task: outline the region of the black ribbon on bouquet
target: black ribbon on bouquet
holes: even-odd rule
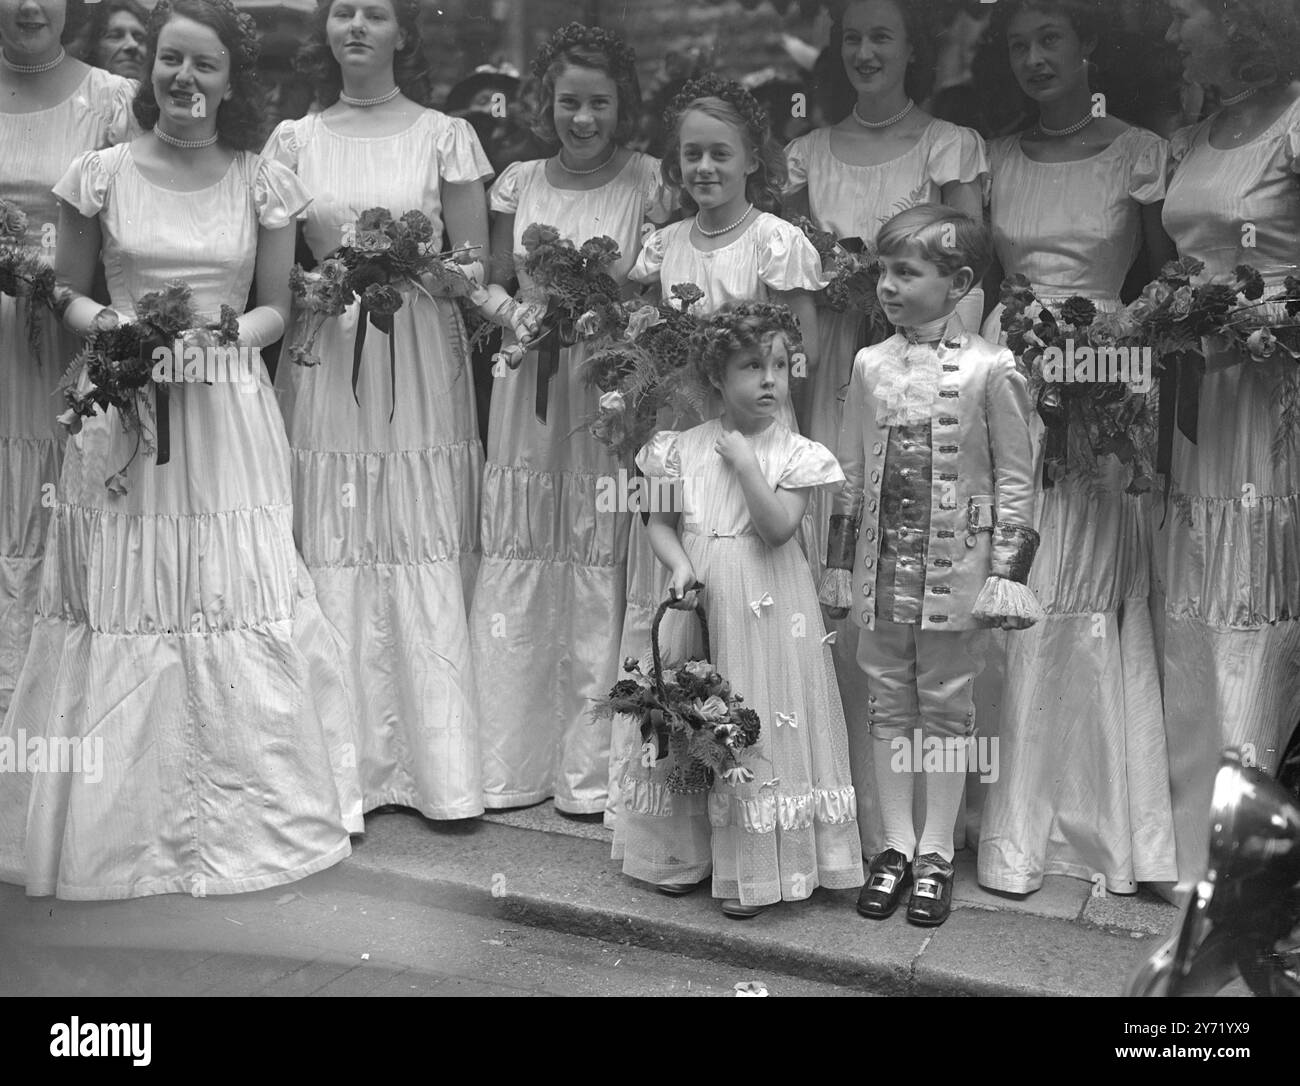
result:
[[[351,384],[355,402],[360,406],[357,388],[368,324],[372,324],[379,330],[387,335],[390,360],[390,383],[392,402],[389,419],[390,424],[395,416],[395,354],[394,323],[392,314],[378,314],[371,311],[364,301],[360,301],[357,328],[354,340],[353,361]]]
[[[1200,392],[1204,373],[1204,359],[1194,352],[1183,351],[1166,357],[1159,379],[1159,392],[1156,471],[1165,477],[1164,491],[1166,510],[1172,483],[1172,456],[1174,426],[1193,444],[1197,443]]]
[[[556,310],[549,313],[543,318],[539,335],[528,344],[538,355],[535,398],[535,413],[539,422],[546,424],[548,416],[549,394],[552,381],[559,369],[560,350],[574,345],[578,339],[574,320],[562,311]]]
[[[157,466],[166,465],[170,459],[170,385],[166,382],[155,382],[156,450],[155,462]],[[156,335],[141,342],[140,355],[142,361],[151,367],[155,350],[160,347],[172,351],[176,341]],[[173,376],[181,363],[181,359],[173,359]]]

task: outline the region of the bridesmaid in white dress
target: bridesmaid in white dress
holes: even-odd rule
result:
[[[66,0],[46,0],[39,4],[0,6],[0,153],[0,198],[18,206],[28,217],[27,235],[21,244],[32,250],[47,244],[44,255],[51,263],[58,210],[51,188],[73,159],[85,151],[109,146],[127,137],[134,124],[129,108],[136,84],[66,56],[59,43],[66,12]],[[34,614],[52,490],[57,480],[66,434],[55,421],[62,407],[55,396],[59,381],[78,344],[51,313],[41,313],[38,346],[34,354],[28,339],[28,299],[0,294],[0,719],[5,713],[27,649]]]
[[[841,61],[834,72],[833,96],[845,112],[836,123],[795,139],[785,150],[789,169],[789,206],[838,238],[860,238],[872,244],[880,226],[900,210],[922,202],[943,203],[979,220],[982,216],[982,188],[988,169],[983,141],[977,132],[930,116],[914,104],[925,96],[933,65],[932,30],[926,22],[924,5],[896,0],[854,0],[833,26],[831,42]],[[861,313],[818,311],[819,361],[805,387],[796,394],[801,424],[813,440],[837,449],[845,395],[857,351],[872,340]],[[883,828],[875,804],[871,741],[863,722],[868,696],[865,674],[857,662],[858,628],[849,620],[824,619],[835,635],[833,654],[849,735],[864,854],[873,856],[884,849]],[[817,578],[824,562],[832,491],[814,491],[809,506],[814,539],[809,557]],[[967,329],[977,329],[983,316],[984,292],[976,286],[957,308]]]
[[[358,692],[360,765],[365,811],[391,804],[414,808],[430,819],[455,819],[481,814],[477,692],[468,629],[468,600],[477,566],[478,504],[483,462],[465,332],[457,302],[411,291],[393,317],[392,337],[369,327],[354,396],[352,380],[360,302],[324,324],[317,343],[321,365],[303,368],[284,353],[275,378],[293,451],[295,536],[311,571],[322,609],[347,643],[348,679]],[[435,245],[446,227],[453,246],[479,245],[479,268],[486,261],[487,221],[483,181],[492,171],[468,122],[424,107],[418,4],[411,0],[379,0],[366,4],[327,0],[318,7],[317,29],[306,56],[314,68],[322,111],[278,125],[264,153],[293,170],[315,199],[302,216],[306,241],[318,260],[343,242],[345,230],[367,209],[384,206],[395,218],[416,209],[431,219]]]
[[[1203,875],[1208,835],[1208,811],[1219,752],[1226,745],[1250,744],[1258,766],[1272,774],[1300,717],[1300,453],[1294,442],[1275,455],[1284,394],[1300,398],[1300,372],[1283,351],[1262,362],[1210,348],[1207,352],[1195,444],[1174,430],[1172,501],[1167,524],[1165,707],[1180,883]],[[1267,297],[1279,293],[1287,276],[1300,276],[1300,13],[1290,0],[1241,0],[1235,22],[1201,0],[1172,0],[1169,39],[1183,54],[1187,79],[1217,87],[1224,108],[1171,138],[1173,169],[1162,217],[1180,255],[1205,262],[1202,278],[1231,282],[1237,264],[1251,264],[1264,276]],[[1274,319],[1287,319],[1280,303],[1271,310]]]
[[[693,283],[704,292],[691,311],[706,316],[727,305],[745,301],[773,301],[789,305],[798,317],[810,366],[816,358],[816,312],[808,294],[824,286],[818,254],[800,231],[771,211],[779,208],[784,162],[769,138],[768,118],[756,101],[737,84],[710,76],[687,84],[674,103],[677,117],[664,163],[664,177],[678,192],[690,216],[649,236],[631,275],[632,280],[654,286],[666,295],[675,284]],[[633,525],[629,546],[626,611],[623,623],[619,658],[639,658],[648,652],[652,617],[666,593],[667,576],[655,557],[643,526]],[[610,754],[611,797],[615,795],[634,744],[631,717],[616,716]],[[660,418],[665,428],[685,429],[720,413],[721,404],[712,396],[705,417]],[[797,433],[794,411],[787,399],[782,405],[780,421]],[[806,554],[811,526],[805,515],[798,539]],[[616,820],[614,856],[621,856],[622,836]]]
[[[115,408],[90,418],[68,443],[49,533],[32,642],[4,727],[5,737],[62,741],[83,751],[81,770],[0,775],[0,878],[25,883],[29,895],[110,900],[168,892],[235,893],[280,885],[328,867],[350,854],[349,832],[362,830],[350,691],[345,685],[339,641],[315,602],[310,578],[293,545],[289,450],[275,395],[257,351],[282,333],[288,311],[293,218],[310,200],[290,171],[241,146],[256,138],[254,27],[228,0],[164,0],[150,19],[148,80],[134,106],[145,136],[75,160],[54,189],[62,201],[57,262],[69,328],[80,334],[133,318],[135,301],[177,279],[187,283],[201,320],[212,321],[223,303],[241,309],[256,267],[258,306],[239,317],[239,344],[254,366],[255,380],[172,385],[169,462],[160,467],[125,430]],[[102,254],[112,303],[106,311],[85,295]],[[104,485],[127,461],[124,495]],[[188,332],[189,345],[198,348],[207,338]]]
[[[622,625],[629,513],[604,509],[597,497],[621,466],[586,430],[600,395],[581,378],[589,346],[581,343],[560,351],[558,370],[551,380],[545,422],[537,414],[539,353],[529,351],[519,369],[496,372],[492,394],[482,508],[483,555],[471,619],[476,666],[482,678],[483,802],[489,809],[527,805],[553,797],[557,810],[573,814],[600,814],[607,806],[610,725],[592,722],[589,700],[605,696],[617,677],[619,632]],[[641,108],[634,54],[618,37],[598,29],[572,24],[556,32],[533,66],[542,84],[537,129],[560,147],[553,157],[511,164],[492,188],[494,274],[504,283],[523,257],[523,234],[532,224],[550,224],[577,246],[594,236],[610,236],[622,255],[609,273],[622,284],[640,249],[643,225],[668,218],[668,201],[659,180],[659,161],[624,147]]]
[[[1096,478],[1075,470],[1042,488],[1042,423],[1036,418],[1039,549],[1029,584],[1049,614],[1032,628],[1005,639],[1005,679],[999,714],[981,721],[981,731],[999,736],[999,777],[988,788],[980,824],[978,878],[987,888],[1018,893],[1037,890],[1046,874],[1103,880],[1110,892],[1133,893],[1139,882],[1172,882],[1176,876],[1157,650],[1150,615],[1150,495],[1125,494],[1129,471],[1112,455],[1102,456]],[[1152,278],[1173,251],[1159,223],[1168,148],[1163,139],[1112,116],[1093,117],[1086,58],[1098,48],[1098,28],[1075,4],[1012,3],[998,12],[1016,80],[1040,110],[1036,126],[990,143],[992,229],[1002,274],[1023,274],[1041,300],[1056,307],[1073,294],[1090,299],[1103,314],[1119,308],[1119,287],[1144,245]],[[984,337],[998,343],[1003,336],[998,305],[984,327]]]

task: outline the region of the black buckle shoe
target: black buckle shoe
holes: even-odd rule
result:
[[[860,892],[857,908],[861,915],[874,919],[886,919],[896,910],[904,890],[911,882],[911,870],[909,862],[900,851],[890,848],[875,856],[868,865],[865,884]]]
[[[934,852],[917,857],[914,863],[915,881],[906,916],[910,922],[923,926],[936,926],[944,923],[950,914],[954,871],[952,864]]]

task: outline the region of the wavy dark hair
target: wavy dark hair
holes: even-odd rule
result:
[[[905,93],[915,102],[921,103],[928,97],[935,78],[937,55],[936,42],[938,23],[932,0],[887,0],[894,4],[902,19],[909,46],[914,50],[914,58],[908,65],[904,80]],[[850,0],[832,5],[832,23],[828,51],[833,61],[828,60],[824,87],[819,88],[821,101],[830,122],[835,123],[845,118],[857,102],[857,95],[846,73],[842,56],[845,14],[852,3],[863,0]]]
[[[668,138],[661,164],[661,173],[664,179],[679,195],[682,208],[688,214],[697,213],[698,206],[685,188],[681,167],[681,128],[683,119],[690,111],[698,111],[731,126],[741,133],[746,152],[759,166],[746,177],[746,197],[757,209],[780,215],[783,207],[781,194],[788,176],[784,152],[772,137],[769,118],[757,101],[740,84],[711,75],[687,83],[666,114]]]
[[[251,16],[238,11],[230,0],[161,0],[150,14],[147,26],[145,74],[132,105],[134,115],[144,129],[152,131],[160,115],[151,80],[161,30],[173,17],[183,17],[207,27],[215,33],[230,57],[231,99],[217,104],[216,131],[222,143],[236,150],[257,150],[263,146],[265,135],[265,93],[257,77],[258,43],[256,28]]]
[[[785,341],[788,355],[793,356],[803,348],[798,322],[789,308],[781,304],[764,302],[745,302],[722,308],[703,322],[690,338],[689,360],[698,376],[708,384],[723,385],[729,360],[738,352],[755,350],[765,357],[771,351],[773,342],[779,336]]]
[[[617,91],[618,117],[613,138],[616,144],[622,145],[638,131],[641,109],[641,93],[634,52],[616,34],[576,23],[572,23],[557,31],[541,49],[532,67],[538,82],[536,111],[531,119],[531,131],[548,145],[558,145],[560,141],[554,125],[555,84],[561,74],[570,66],[602,72],[614,82]]]
[[[125,12],[133,16],[143,27],[148,28],[151,12],[138,0],[104,0],[90,6],[89,18],[81,26],[67,45],[68,54],[93,66],[95,51],[108,26],[111,17],[118,12]]]
[[[424,107],[431,106],[431,84],[419,28],[420,0],[390,0],[399,27],[405,39],[403,47],[394,52],[393,71],[395,82],[405,97]],[[316,100],[323,110],[338,101],[343,85],[341,69],[329,46],[326,30],[331,9],[336,0],[319,0],[313,19],[312,36],[300,49],[294,61],[294,68],[312,83]]]
[[[1277,82],[1289,83],[1300,76],[1300,9],[1295,0],[1200,0],[1204,5],[1231,29],[1227,39],[1233,64],[1232,76],[1240,82],[1250,84]]]

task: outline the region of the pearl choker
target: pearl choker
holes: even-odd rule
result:
[[[39,64],[24,64],[13,61],[0,50],[0,60],[6,68],[18,73],[27,74],[38,74],[50,71],[59,66],[66,57],[66,51],[61,46],[56,56],[50,61]]]
[[[1220,99],[1221,106],[1226,107],[1232,106],[1244,101],[1257,93],[1262,88],[1255,86],[1237,94],[1229,97],[1224,97]]]
[[[178,148],[193,149],[208,147],[214,145],[218,140],[218,134],[214,132],[211,136],[201,139],[193,140],[179,138],[171,135],[156,125],[153,130],[156,137],[165,143]]]
[[[1095,120],[1091,112],[1081,120],[1063,129],[1053,129],[1046,126],[1040,119],[1037,123],[1038,130],[1044,135],[1051,137],[1061,137],[1071,135],[1081,131]]]
[[[726,233],[740,226],[747,218],[755,206],[750,202],[741,217],[731,224],[716,230],[707,230],[700,224],[698,216],[695,221],[695,227],[703,236],[712,238]]]
[[[605,160],[595,167],[591,169],[579,170],[568,167],[563,161],[562,152],[556,155],[556,161],[561,170],[572,175],[579,176],[589,175],[598,172],[611,162],[617,152],[618,146],[612,143],[610,153]]]
[[[341,92],[338,99],[351,107],[366,108],[383,104],[396,98],[401,92],[400,87],[394,86],[390,91],[383,95],[371,98],[356,98]]]
[[[853,107],[852,112],[853,119],[864,128],[873,129],[880,129],[888,127],[898,122],[908,115],[916,104],[909,98],[905,107],[895,115],[885,120],[878,122],[869,121],[862,118],[858,112],[856,103]]]

